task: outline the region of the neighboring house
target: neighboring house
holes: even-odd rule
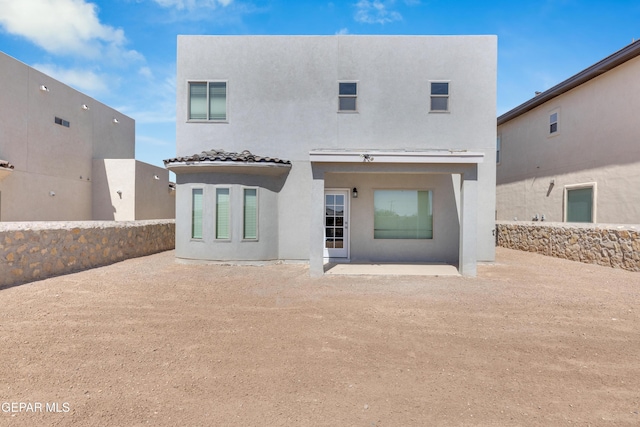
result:
[[[145,164],[134,159],[135,137],[135,121],[127,116],[0,52],[0,70],[2,75],[0,105],[0,160],[0,194],[0,221],[128,220],[173,218],[175,214],[175,197],[170,189],[168,171],[163,168]]]
[[[615,53],[504,114],[498,118],[497,219],[502,220],[537,220],[574,222],[640,224],[640,121],[637,116],[640,109],[640,41],[636,41]]]
[[[165,160],[166,167],[177,174],[176,257],[189,260],[246,261],[282,260],[310,262],[310,274],[321,275],[325,261],[378,262],[457,262],[462,274],[474,276],[477,260],[494,261],[496,57],[496,36],[179,36],[177,58],[177,158]]]

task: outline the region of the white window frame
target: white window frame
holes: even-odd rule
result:
[[[259,192],[260,194],[259,187],[253,186],[243,186],[242,189],[242,242],[255,242],[259,241],[259,228],[260,230],[259,223],[260,216],[259,213],[259,201],[260,199]],[[256,219],[256,238],[245,238],[245,192],[246,190],[256,190],[256,213],[255,211]]]
[[[189,234],[190,236],[190,240],[196,242],[201,242],[205,240],[205,225],[204,227],[205,219],[205,211],[206,213],[205,204],[205,189],[202,187],[190,187],[190,230]],[[201,237],[194,237],[194,218],[193,220],[194,212],[194,190],[201,190],[202,200],[201,225],[201,229],[200,231]]]
[[[441,114],[442,113],[451,113],[451,80],[429,80],[429,113]],[[435,98],[447,98],[447,110],[436,110],[432,109],[432,100]],[[438,94],[434,94],[432,86],[435,83],[447,83],[447,95]]]
[[[374,240],[378,240],[382,241],[384,240],[407,241],[419,240],[420,241],[433,241],[436,233],[435,228],[435,218],[434,211],[435,201],[434,203],[435,196],[435,192],[433,188],[373,188],[373,200],[374,204],[373,209],[373,234],[372,236]],[[430,192],[431,212],[431,237],[423,238],[375,238],[375,195],[376,191],[405,191],[426,192]]]
[[[213,123],[229,123],[229,85],[228,80],[189,80],[187,83],[187,122]],[[209,119],[211,114],[210,107],[210,92],[209,85],[212,83],[225,83],[225,119]],[[206,119],[191,119],[191,84],[195,84],[206,84]]]
[[[338,91],[338,113],[358,113],[358,106],[359,102],[358,98],[359,88],[359,81],[349,80],[338,81],[339,90]],[[351,110],[342,110],[340,107],[340,100],[344,98],[351,98],[355,100],[355,109]],[[356,84],[356,94],[340,94],[340,85],[344,83],[349,84]]]
[[[233,235],[233,213],[232,202],[233,192],[231,186],[214,186],[214,198],[213,202],[214,208],[214,215],[213,230],[214,240],[217,242],[231,242]],[[224,238],[218,238],[218,190],[228,190],[228,198],[229,202],[228,211],[228,237]]]
[[[550,137],[558,135],[560,131],[560,125],[559,127],[560,117],[560,110],[558,109],[554,109],[549,112],[548,116],[549,118],[547,132],[548,130],[548,136]],[[552,117],[555,115],[556,116],[555,121],[552,121]],[[552,131],[552,127],[555,123],[555,131]]]
[[[568,192],[572,190],[576,190],[588,188],[592,188],[592,219],[591,223],[597,223],[597,182],[587,182],[578,184],[566,185],[564,186],[563,203],[564,203],[563,210],[563,222],[567,222],[568,198]]]

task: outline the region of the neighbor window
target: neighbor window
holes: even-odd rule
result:
[[[229,188],[216,188],[216,239],[226,240],[230,239],[230,192]]]
[[[498,135],[496,141],[496,163],[499,164],[501,163],[501,137],[502,136]]]
[[[70,127],[70,122],[61,118],[57,117],[55,117],[54,120],[55,123],[59,125],[61,125],[65,127]]]
[[[243,239],[248,240],[257,240],[257,231],[258,227],[257,212],[257,189],[253,188],[244,188],[244,198],[243,205],[244,203],[243,226]]]
[[[431,82],[430,95],[431,93],[430,106],[430,111],[435,112],[449,112],[449,82]]]
[[[357,111],[357,82],[339,82],[339,111],[347,111],[353,112]]]
[[[555,113],[550,114],[549,125],[549,134],[553,134],[558,132],[558,112],[553,112]]]
[[[203,189],[192,189],[192,217],[191,238],[196,239],[202,239],[203,223]]]
[[[408,190],[374,190],[374,239],[431,239],[433,235],[432,191]]]
[[[565,222],[574,222],[591,223],[595,221],[595,203],[595,184],[584,184],[586,185],[581,185],[565,187]]]
[[[189,112],[188,119],[193,120],[227,121],[227,82],[215,81],[217,82],[193,82],[189,83]]]

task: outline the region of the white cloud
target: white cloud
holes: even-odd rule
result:
[[[390,9],[392,8],[396,0],[359,0],[356,6],[355,20],[362,23],[381,24],[402,20],[402,15],[398,12]]]
[[[152,0],[163,7],[173,7],[179,10],[188,9],[186,10],[191,10],[199,8],[216,8],[217,6],[221,6],[226,7],[234,1],[232,0]]]
[[[349,32],[347,28],[343,28],[339,30],[334,34],[339,35],[345,35],[349,34]]]
[[[98,74],[91,70],[75,69],[65,69],[52,64],[33,64],[34,68],[80,91],[94,96],[97,94],[106,93],[109,88],[107,76]]]
[[[146,66],[143,67],[142,67],[138,70],[138,74],[146,78],[152,78],[153,76],[152,72],[150,68]]]
[[[126,38],[123,30],[102,24],[99,19],[97,6],[84,0],[0,0],[0,25],[4,27],[7,32],[24,37],[49,52],[58,55],[72,55],[90,58],[106,57],[112,61],[127,61],[143,58],[140,54],[135,51],[125,49]]]

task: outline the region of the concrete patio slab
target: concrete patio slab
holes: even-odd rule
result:
[[[454,265],[442,263],[327,263],[325,266],[325,274],[336,275],[396,275],[419,276],[460,276],[457,267]]]

